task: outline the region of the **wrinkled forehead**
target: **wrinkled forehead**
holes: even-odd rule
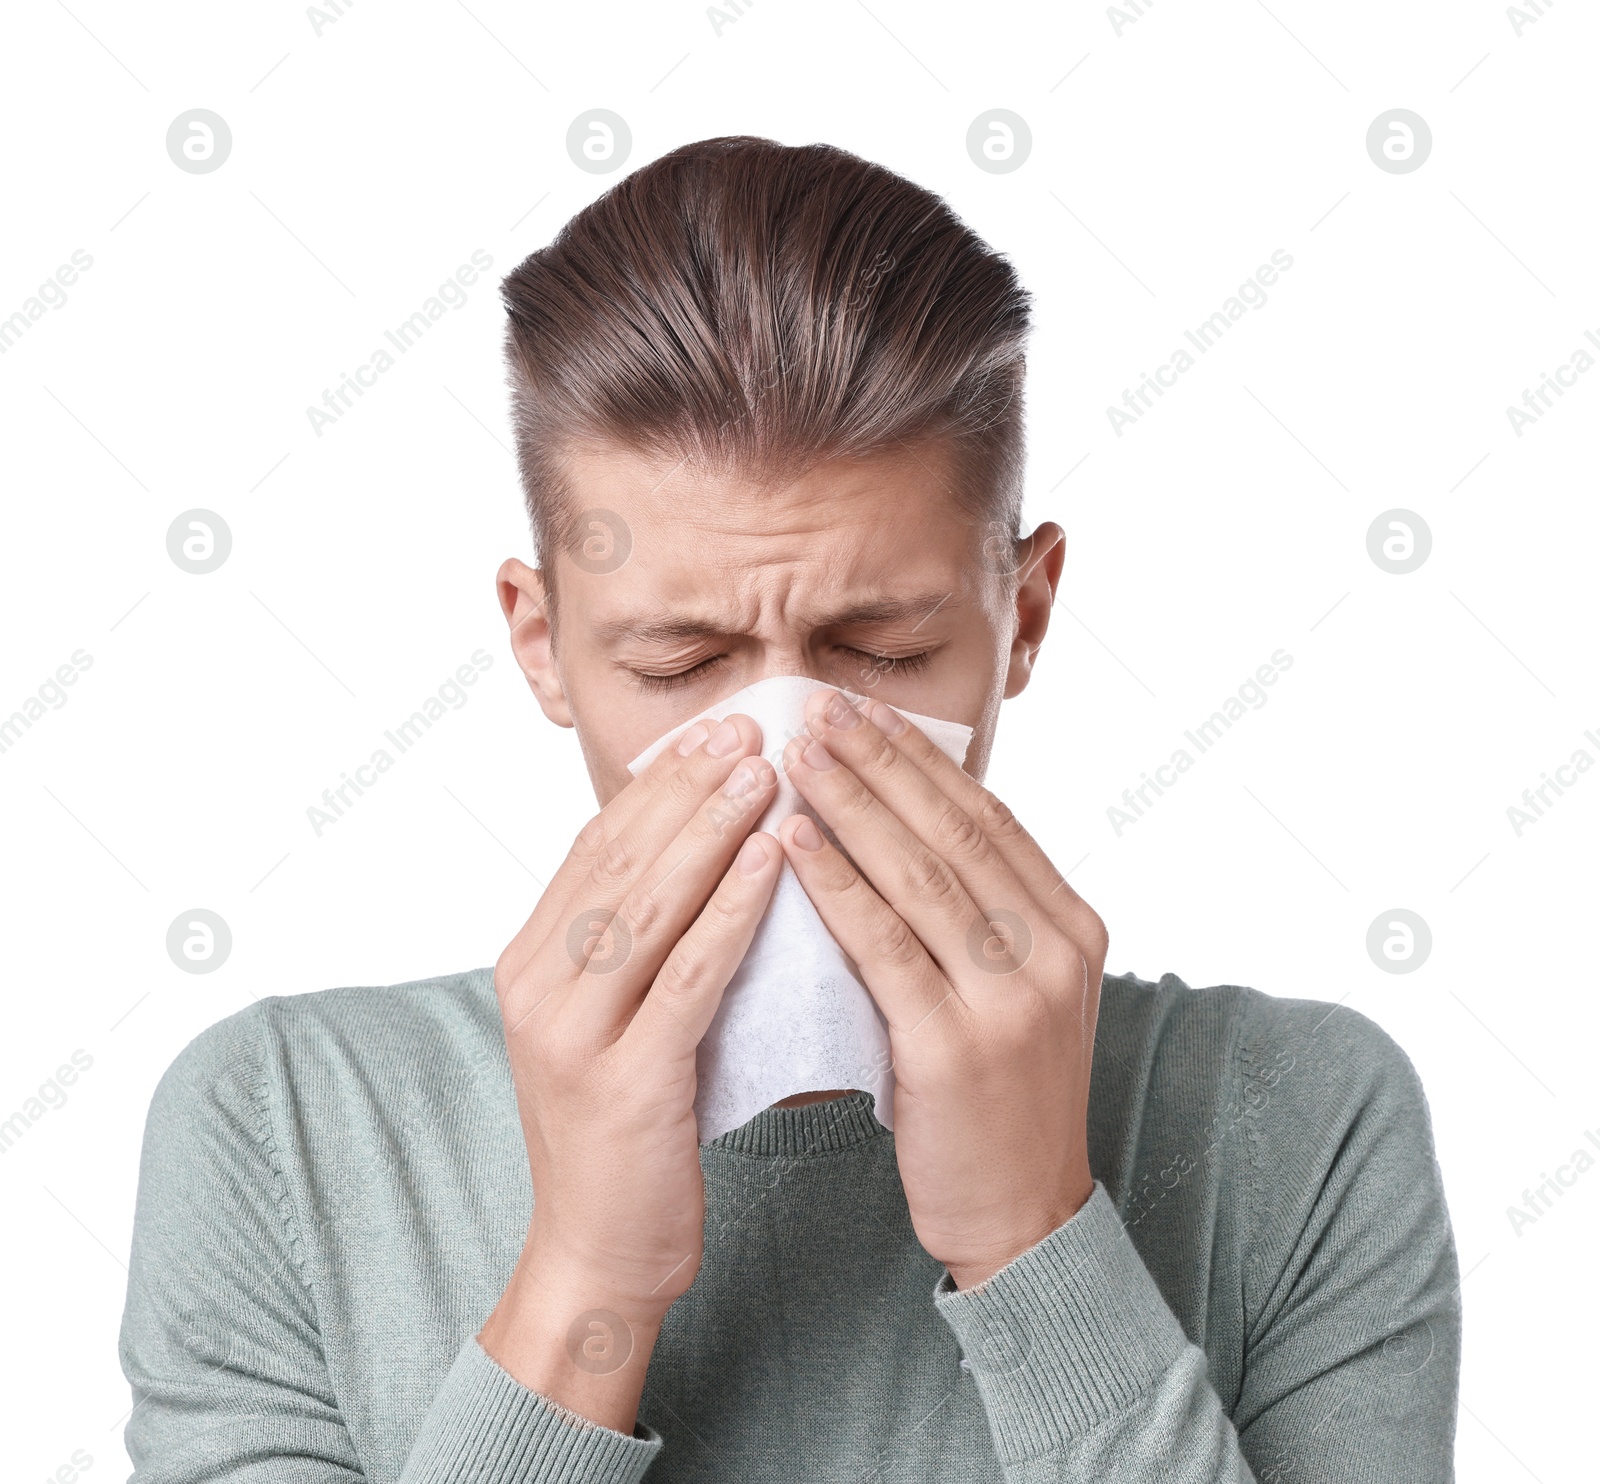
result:
[[[985,561],[985,534],[947,488],[945,462],[935,451],[918,450],[823,462],[787,479],[753,478],[736,470],[710,469],[618,449],[581,450],[568,461],[566,484],[572,509],[559,561],[558,586],[578,596],[596,621],[612,626],[629,621],[640,599],[674,608],[689,604],[739,626],[742,610],[772,601],[774,593],[811,610],[802,615],[808,622],[844,621],[830,609],[875,609],[884,622],[968,598],[992,571]]]

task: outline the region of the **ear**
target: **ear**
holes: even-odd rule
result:
[[[1017,579],[1015,606],[1016,628],[1010,651],[1004,696],[1008,699],[1020,693],[1031,678],[1033,665],[1046,633],[1056,592],[1064,565],[1065,550],[1064,533],[1058,525],[1045,521],[1029,536],[1021,539],[1015,544]]]
[[[573,727],[572,713],[553,656],[548,608],[549,596],[543,574],[515,558],[508,558],[497,572],[496,585],[498,600],[509,626],[513,654],[545,716],[559,726]]]

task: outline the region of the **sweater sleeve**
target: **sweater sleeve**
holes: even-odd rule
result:
[[[124,1435],[137,1484],[354,1484],[369,1478],[329,1380],[312,1292],[302,1273],[299,1237],[275,1138],[258,1009],[249,1009],[207,1030],[179,1055],[156,1089],[145,1129],[120,1356],[134,1398]],[[659,1435],[642,1426],[631,1437],[583,1418],[519,1384],[468,1337],[424,1416],[401,1477],[403,1484],[555,1484],[636,1484],[663,1445]]]
[[[1262,1092],[1255,1073],[1261,1047],[1247,1042],[1245,1163],[1245,1363],[1240,1395],[1230,1409],[1211,1385],[1205,1355],[1186,1335],[1137,1252],[1103,1183],[1070,1221],[980,1285],[958,1292],[946,1272],[935,1289],[935,1304],[956,1335],[978,1388],[1007,1484],[1084,1479],[1171,1484],[1449,1484],[1459,1351],[1456,1262],[1425,1102],[1411,1063],[1379,1027],[1359,1015],[1305,1002],[1285,1002],[1309,1010],[1278,1037],[1271,1084]]]

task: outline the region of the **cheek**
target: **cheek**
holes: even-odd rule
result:
[[[598,803],[602,808],[624,790],[634,777],[626,765],[653,739],[647,737],[636,746],[617,735],[616,729],[603,726],[586,728],[580,720],[577,730],[579,742]]]
[[[572,686],[563,680],[574,733],[598,803],[602,807],[618,794],[632,778],[625,765],[649,742],[648,737],[636,747],[630,744],[635,728],[607,723],[607,717],[619,714],[615,700],[599,693],[592,684]],[[570,753],[564,750],[566,744],[558,744],[557,765],[563,769],[571,766]],[[568,779],[563,775],[558,787],[567,785]]]
[[[603,807],[624,790],[634,777],[627,765],[667,732],[687,721],[682,700],[675,705],[656,698],[640,698],[622,677],[614,683],[582,686],[578,695],[568,694],[576,733],[598,802]]]
[[[1012,625],[1003,623],[985,625],[965,638],[952,666],[953,701],[961,709],[946,713],[972,726],[976,736],[991,735],[998,722],[1002,702],[1008,694],[1013,656]]]
[[[615,799],[632,780],[625,767],[618,766],[614,769],[609,769],[597,779],[592,769],[591,776],[595,783],[596,803],[602,810]]]
[[[992,748],[993,736],[991,730],[977,729],[969,745],[967,757],[963,766],[966,773],[981,785],[985,778]]]
[[[641,749],[627,750],[602,734],[588,737],[580,730],[579,741],[598,807],[603,808],[619,795],[633,780],[634,775],[629,772],[627,764]]]

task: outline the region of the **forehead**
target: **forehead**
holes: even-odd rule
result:
[[[611,444],[590,444],[570,451],[562,461],[571,495],[580,507],[610,501],[613,508],[648,528],[687,527],[736,533],[782,528],[789,522],[810,517],[817,523],[870,520],[874,514],[893,515],[896,500],[914,499],[931,513],[957,522],[967,520],[957,495],[955,454],[944,441],[904,444],[863,457],[822,460],[795,474],[763,475],[737,468],[711,468],[684,458],[652,455]]]
[[[763,480],[738,471],[714,470],[609,446],[585,448],[565,459],[568,496],[577,514],[575,538],[560,555],[559,585],[598,618],[605,608],[626,613],[636,600],[742,609],[779,602],[797,618],[806,608],[836,604],[840,597],[948,593],[952,602],[981,580],[982,521],[965,510],[954,489],[953,457],[944,445],[928,444],[857,459],[829,460],[791,477]]]

